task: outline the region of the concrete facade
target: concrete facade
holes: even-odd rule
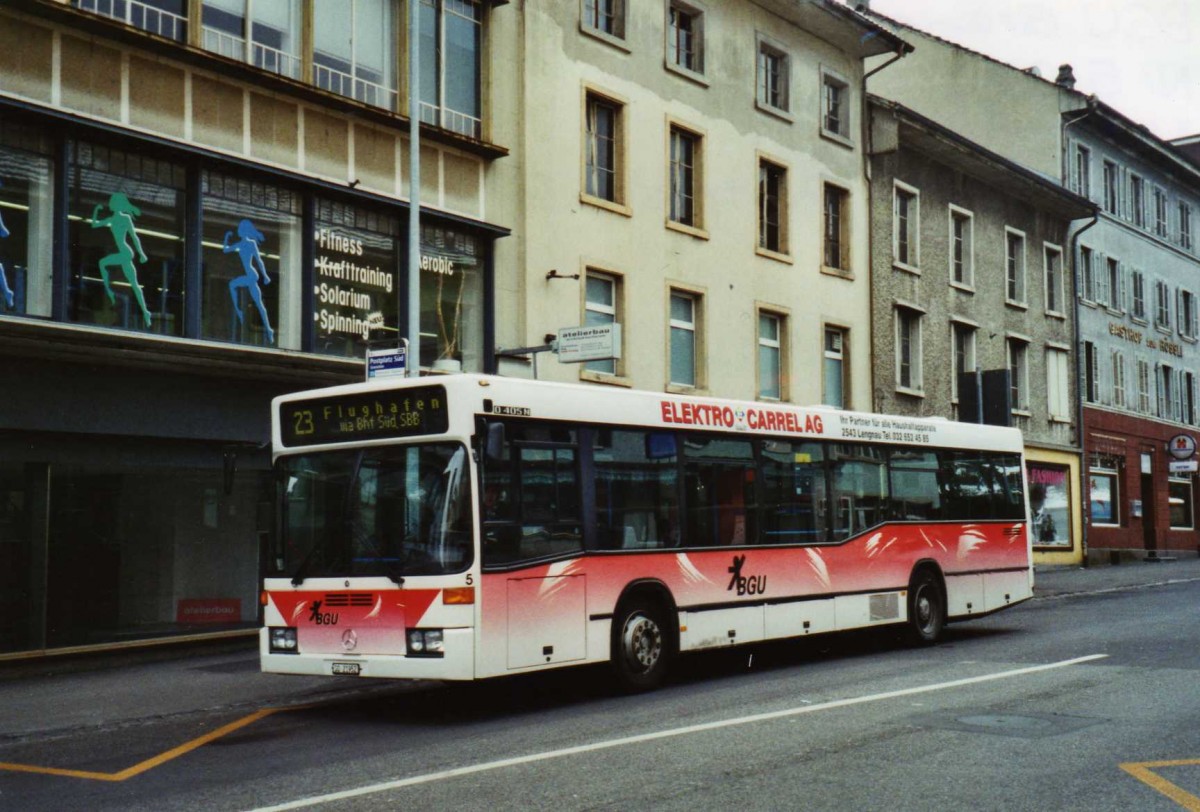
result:
[[[1025,434],[1027,463],[1045,466],[1046,474],[1060,488],[1064,500],[1055,533],[1038,545],[1081,558],[1080,445],[1073,347],[1075,329],[1066,246],[1071,221],[1091,215],[1095,208],[1055,183],[1018,166],[898,104],[872,97],[872,272],[875,373],[873,411],[972,420],[973,416],[960,414],[956,372],[1009,369],[1018,385],[1009,420]],[[1016,291],[1009,280],[1007,256],[1014,238],[1022,248]],[[899,243],[905,220],[910,224],[906,259]],[[900,195],[909,199],[902,215]]]

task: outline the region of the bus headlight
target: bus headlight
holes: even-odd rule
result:
[[[408,655],[416,657],[440,657],[444,655],[444,635],[442,629],[409,629],[406,634],[407,639]]]
[[[294,654],[298,653],[297,631],[296,627],[270,627],[269,632],[269,646],[271,653],[277,653]]]

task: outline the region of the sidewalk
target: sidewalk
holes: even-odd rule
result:
[[[194,718],[214,712],[232,719],[269,707],[291,707],[343,697],[406,690],[406,683],[349,678],[297,677],[259,673],[258,651],[250,640],[244,648],[217,653],[180,650],[177,657],[150,662],[131,654],[126,662],[109,657],[104,663],[80,664],[55,663],[50,659],[7,675],[0,664],[0,746],[32,737],[42,738],[72,731],[155,724],[160,721]],[[1035,570],[1035,600],[1177,582],[1200,581],[1200,557],[1154,563],[1137,562],[1093,567],[1045,567]]]

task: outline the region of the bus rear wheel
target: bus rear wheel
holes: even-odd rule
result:
[[[614,618],[611,659],[613,667],[619,682],[624,689],[632,692],[650,690],[658,686],[665,676],[672,653],[672,643],[667,630],[665,614],[659,605],[642,600],[635,600],[620,606]]]
[[[929,569],[920,569],[914,573],[910,582],[908,593],[909,634],[914,643],[921,645],[932,645],[941,637],[946,621],[946,607],[944,593],[936,576]]]

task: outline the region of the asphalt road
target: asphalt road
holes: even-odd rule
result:
[[[986,619],[950,627],[943,645],[909,649],[891,632],[878,631],[738,649],[685,658],[671,683],[652,695],[616,696],[603,669],[581,669],[471,685],[398,685],[351,680],[299,679],[257,674],[254,656],[242,653],[84,673],[0,682],[0,810],[393,809],[582,809],[751,810],[803,809],[1200,810],[1200,582],[1192,576],[1043,590],[1044,597]],[[1198,567],[1170,574],[1200,575]]]

